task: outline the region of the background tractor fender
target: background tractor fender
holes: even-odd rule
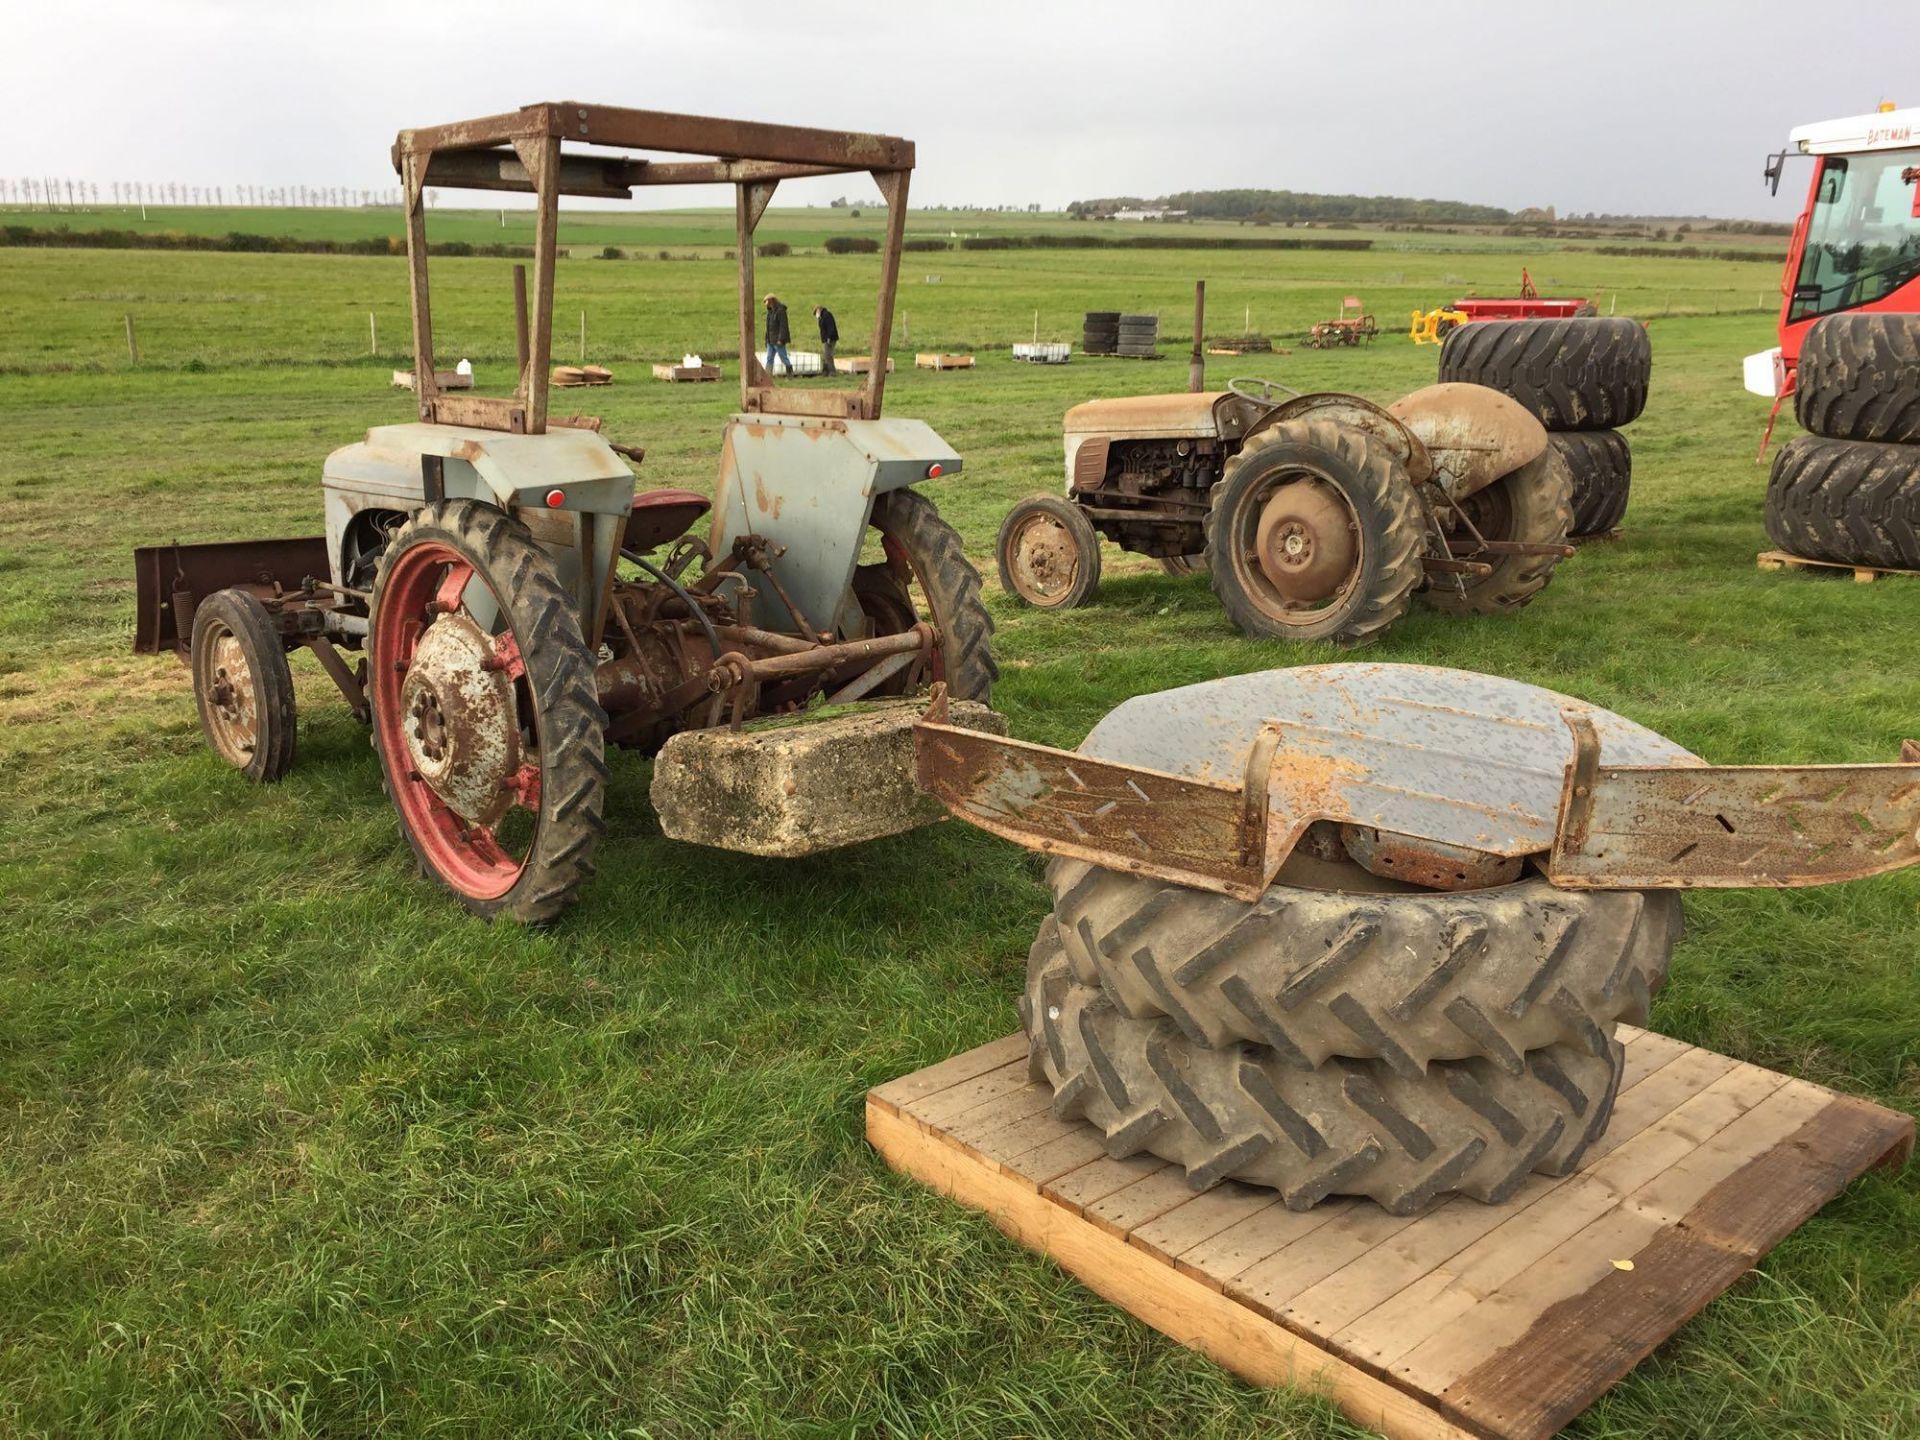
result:
[[[1299,396],[1269,410],[1244,430],[1243,440],[1290,421],[1309,418],[1326,419],[1361,430],[1384,445],[1394,455],[1416,485],[1427,481],[1434,469],[1426,447],[1419,435],[1392,412],[1359,396],[1340,392],[1325,392]]]
[[[1548,434],[1541,422],[1511,397],[1491,388],[1465,383],[1439,383],[1414,391],[1387,408],[1424,446],[1432,462],[1432,479],[1450,499],[1461,500],[1537,459],[1548,448]]]

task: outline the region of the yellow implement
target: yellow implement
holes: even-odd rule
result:
[[[1448,332],[1459,325],[1466,323],[1469,317],[1463,310],[1438,308],[1427,312],[1416,309],[1411,312],[1412,321],[1408,334],[1414,344],[1441,344]]]

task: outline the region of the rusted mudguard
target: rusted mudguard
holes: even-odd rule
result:
[[[1332,665],[1234,677],[1129,700],[1105,718],[1075,753],[980,735],[947,724],[938,701],[916,729],[918,783],[959,817],[1030,848],[1250,899],[1262,894],[1312,823],[1330,821],[1475,855],[1530,860],[1568,888],[1670,888],[1810,885],[1858,877],[1914,863],[1920,815],[1920,768],[1905,751],[1900,764],[1834,767],[1711,767],[1683,748],[1618,715],[1544,689],[1468,672],[1402,665]]]
[[[327,545],[323,536],[144,547],[134,549],[137,612],[134,653],[155,654],[171,651],[184,654],[191,640],[194,611],[199,601],[224,588],[246,588],[263,597],[300,589],[308,577],[323,579],[329,575]]]

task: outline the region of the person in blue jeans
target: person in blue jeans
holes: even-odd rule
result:
[[[765,336],[767,349],[765,367],[771,375],[776,357],[789,375],[794,372],[788,353],[790,333],[787,307],[774,294],[770,293],[765,296],[766,321]]]

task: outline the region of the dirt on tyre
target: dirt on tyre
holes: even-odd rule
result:
[[[1101,568],[1099,538],[1083,510],[1061,497],[1043,494],[1026,497],[1011,508],[1000,527],[996,544],[998,575],[1004,589],[1023,603],[1041,609],[1069,609],[1085,603],[1098,587]]]
[[[1624,1048],[1611,1039],[1600,1056],[1569,1045],[1535,1049],[1517,1076],[1486,1060],[1436,1061],[1422,1078],[1410,1079],[1377,1062],[1338,1059],[1301,1072],[1258,1045],[1196,1046],[1169,1020],[1131,1020],[1100,988],[1076,982],[1050,919],[1032,947],[1022,1010],[1029,1040],[1029,1072],[1052,1087],[1054,1112],[1064,1119],[1082,1118],[1100,1128],[1112,1157],[1148,1152],[1182,1167],[1196,1191],[1229,1179],[1276,1188],[1289,1209],[1304,1210],[1333,1195],[1368,1196],[1393,1215],[1413,1214],[1440,1196],[1457,1193],[1492,1204],[1508,1199],[1532,1173],[1566,1175],[1606,1127],[1623,1072]]]
[[[1764,514],[1767,533],[1777,548],[1808,559],[1898,569],[1920,569],[1920,446],[1858,442],[1798,435],[1781,447],[1772,463]]]
[[[195,606],[189,652],[197,710],[204,737],[215,754],[256,783],[272,783],[284,777],[293,763],[296,739],[295,694],[281,634],[257,597],[248,591],[223,588]]]
[[[403,833],[424,874],[444,884],[474,914],[534,925],[555,919],[594,872],[593,854],[602,833],[607,770],[603,750],[606,719],[596,697],[594,666],[569,595],[546,552],[521,522],[489,505],[455,499],[427,505],[397,531],[382,557],[371,604],[373,739]]]
[[[1567,464],[1571,480],[1572,522],[1568,533],[1575,537],[1603,534],[1621,525],[1630,497],[1631,453],[1627,438],[1616,430],[1552,432],[1548,439]]]
[[[1681,900],[1675,892],[1566,891],[1536,876],[1485,890],[1366,890],[1371,878],[1346,862],[1318,873],[1345,890],[1277,882],[1255,903],[1058,858],[1046,871],[1061,941],[1077,982],[1098,986],[1131,1019],[1167,1018],[1193,1044],[1221,1048],[1242,1040],[1265,1045],[1280,1065],[1306,1071],[1336,1056],[1376,1060],[1407,1079],[1419,1078],[1434,1061],[1484,1057],[1508,1074],[1519,1075],[1527,1052],[1547,1045],[1570,1045],[1600,1055],[1617,1021],[1645,1024],[1652,995],[1663,985],[1682,926]]]
[[[1360,430],[1327,420],[1298,420],[1258,433],[1230,460],[1211,494],[1204,555],[1213,589],[1233,623],[1245,633],[1265,638],[1325,640],[1350,648],[1372,642],[1403,614],[1421,577],[1422,515],[1418,499],[1398,459]]]
[[[1650,386],[1652,355],[1647,330],[1636,321],[1620,318],[1572,318],[1560,320],[1483,321],[1460,326],[1446,335],[1438,375],[1439,381],[1475,383],[1502,391],[1522,404],[1550,430],[1610,430],[1630,423],[1644,411]]]
[[[962,538],[939,514],[933,500],[909,488],[884,492],[875,502],[870,523],[879,533],[886,560],[901,584],[919,592],[914,607],[937,627],[941,640],[934,653],[934,678],[946,682],[951,696],[988,703],[999,672],[991,650],[994,623],[982,599],[980,574],[966,557]]]
[[[1563,453],[1551,444],[1535,460],[1467,497],[1458,507],[1458,514],[1441,528],[1449,540],[1461,542],[1455,553],[1466,559],[1475,559],[1470,547],[1473,540],[1564,545],[1573,524],[1573,477]],[[1493,570],[1485,576],[1437,573],[1418,598],[1432,609],[1454,615],[1498,615],[1525,607],[1549,582],[1562,558],[1559,554],[1493,553],[1486,558]]]
[[[1795,374],[1794,410],[1800,425],[1813,434],[1831,439],[1920,445],[1920,314],[1852,313],[1823,317],[1811,327],[1804,338]]]

